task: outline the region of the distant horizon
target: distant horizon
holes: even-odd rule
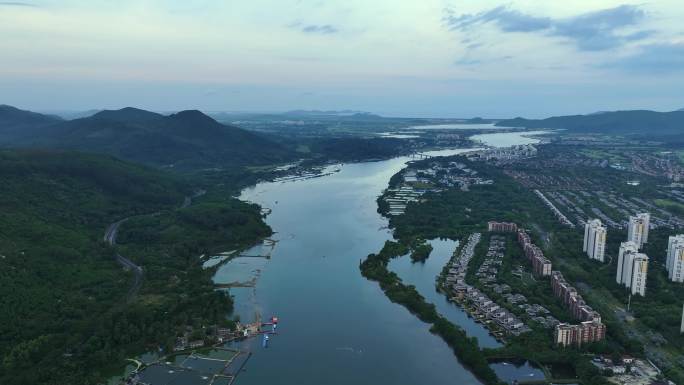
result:
[[[134,104],[149,110],[169,111],[190,108],[212,111],[285,111],[293,109],[332,109],[336,106],[375,112],[384,116],[461,118],[471,116],[524,117],[537,118],[612,110],[644,109],[669,112],[683,107],[684,71],[684,8],[678,0],[645,3],[637,0],[615,0],[559,2],[482,0],[477,2],[430,0],[418,2],[373,1],[263,0],[249,2],[147,1],[92,2],[81,0],[24,0],[0,3],[0,48],[5,54],[0,64],[0,100],[34,111],[71,111],[94,105],[109,108]]]
[[[23,110],[35,112],[43,114],[56,115],[61,117],[67,119],[64,115],[74,115],[92,112],[94,114],[100,111],[107,110],[120,110],[126,108],[134,108],[162,114],[171,114],[187,110],[198,110],[206,114],[227,114],[282,115],[294,112],[320,113],[340,113],[345,112],[352,113],[377,115],[384,118],[425,119],[464,120],[479,118],[487,120],[502,120],[511,119],[519,117],[533,119],[543,119],[555,116],[588,115],[610,112],[629,111],[640,110],[664,113],[684,110],[684,108],[677,108],[670,110],[660,110],[643,108],[627,109],[604,110],[556,115],[527,116],[523,115],[501,116],[450,116],[390,115],[379,112],[365,110],[335,109],[328,109],[324,110],[295,108],[286,110],[214,110],[199,108],[186,108],[167,110],[151,109],[130,105],[120,107],[106,108],[93,108],[66,110],[49,110],[29,109],[7,103],[0,103]]]

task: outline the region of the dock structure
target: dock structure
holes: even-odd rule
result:
[[[246,281],[248,282],[240,282],[222,283],[218,283],[214,284],[214,287],[218,289],[224,289],[240,287],[254,287],[255,283],[251,281]]]
[[[261,315],[258,311],[255,314],[255,321],[251,323],[245,324],[244,325],[238,322],[237,325],[236,330],[244,336],[247,337],[259,334],[262,324],[261,319]]]
[[[411,158],[416,159],[416,158],[421,159],[428,159],[432,157],[432,156],[427,154],[421,153],[412,153],[411,156]]]
[[[387,195],[383,199],[387,202],[389,209],[388,214],[391,216],[404,215],[407,205],[411,202],[417,202],[423,192],[415,190],[412,186],[402,186],[401,187],[387,190]]]

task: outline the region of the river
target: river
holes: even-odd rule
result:
[[[448,301],[445,295],[435,290],[435,280],[449,260],[458,245],[457,241],[446,239],[436,239],[428,242],[434,247],[428,259],[424,262],[415,263],[408,257],[399,258],[391,260],[388,266],[390,270],[399,275],[404,283],[414,285],[425,299],[436,306],[438,312],[454,323],[462,327],[469,335],[477,338],[481,347],[493,348],[501,345],[488,333],[487,329],[476,323],[474,319],[469,317],[463,308],[454,303]]]
[[[268,349],[253,340],[250,347],[253,354],[237,381],[238,385],[263,384],[433,384],[478,384],[472,374],[461,366],[448,346],[438,337],[430,333],[426,324],[420,321],[403,307],[390,302],[376,283],[361,277],[358,264],[369,254],[379,251],[385,241],[392,238],[385,219],[377,213],[376,199],[387,186],[390,177],[403,168],[410,158],[400,157],[384,161],[346,164],[336,173],[322,177],[291,182],[261,183],[242,192],[241,199],[259,204],[272,210],[266,220],[276,233],[277,244],[270,252],[271,259],[237,258],[222,266],[216,273],[215,282],[234,282],[236,270],[257,277],[255,287],[229,289],[236,302],[235,313],[244,321],[252,321],[258,311],[264,318],[279,316],[278,334],[271,337]],[[412,281],[428,299],[435,301],[438,309],[473,336],[478,337],[482,346],[495,346],[495,342],[480,325],[469,321],[463,312],[442,300],[434,291],[434,272],[439,270],[455,241],[444,245],[420,275],[412,275]],[[496,143],[488,143],[484,134],[478,137],[485,144],[502,146],[501,135],[509,135],[509,145],[536,142],[521,132],[497,134]],[[438,155],[450,155],[468,150],[442,150]]]
[[[495,130],[510,129],[514,129],[514,127],[509,127],[497,126],[493,123],[474,124],[472,123],[449,123],[447,124],[417,125],[404,128],[404,130],[486,130],[490,129]]]
[[[535,131],[525,131],[510,133],[497,133],[473,135],[469,138],[476,142],[480,142],[493,147],[504,147],[516,145],[531,144],[536,144],[541,142],[541,139],[537,138],[538,136],[547,134],[551,131],[539,130]]]

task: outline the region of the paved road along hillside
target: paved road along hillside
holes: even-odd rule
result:
[[[127,295],[127,300],[130,301],[137,293],[141,287],[143,276],[143,269],[127,258],[121,255],[117,251],[116,256],[117,262],[126,268],[132,271],[134,275],[134,280]],[[104,237],[104,241],[114,247],[116,243],[116,239],[120,225],[129,219],[125,218],[110,225],[106,230]]]

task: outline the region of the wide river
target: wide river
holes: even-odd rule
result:
[[[268,348],[263,348],[256,339],[249,345],[253,355],[236,381],[238,385],[261,384],[345,384],[407,384],[478,384],[472,374],[461,366],[448,346],[438,337],[430,333],[427,326],[401,306],[389,301],[376,283],[361,277],[358,264],[369,254],[379,251],[385,241],[392,238],[386,219],[377,213],[376,199],[387,186],[390,177],[403,168],[410,158],[400,157],[384,161],[346,164],[336,173],[322,177],[291,182],[261,183],[242,192],[240,198],[273,210],[265,220],[274,229],[277,242],[268,260],[260,258],[237,258],[222,266],[215,275],[216,282],[234,282],[237,274],[253,274],[258,277],[254,288],[230,288],[236,303],[236,313],[243,321],[251,322],[258,311],[264,319],[279,316],[278,334],[271,337]],[[429,300],[437,302],[438,310],[478,339],[483,347],[497,344],[479,324],[473,323],[455,306],[440,299],[434,291],[435,276],[456,246],[455,242],[436,241],[436,264],[414,270],[403,261],[392,266],[407,282],[415,285]],[[494,145],[499,146],[539,142],[523,133],[496,134]],[[437,155],[451,155],[467,150],[443,150]],[[261,253],[264,247],[260,246],[245,254]],[[477,139],[488,145],[486,134]],[[508,135],[508,140],[502,140],[500,135]]]

